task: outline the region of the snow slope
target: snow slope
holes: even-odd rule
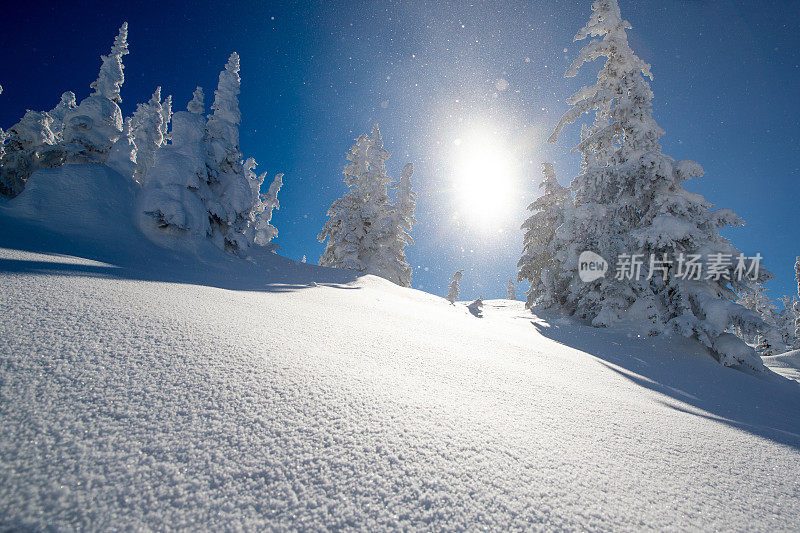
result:
[[[779,355],[763,357],[764,364],[775,372],[789,379],[800,381],[800,350],[794,350]]]
[[[257,254],[247,262],[200,244],[194,251],[167,252],[144,240],[129,223],[132,194],[120,176],[98,165],[36,174],[21,197],[0,207],[0,529],[161,529],[181,526],[208,529],[322,528],[549,529],[794,529],[800,512],[800,385],[771,373],[755,376],[722,367],[689,340],[629,338],[623,331],[593,329],[553,316],[526,313],[521,302],[485,301],[480,319],[459,304],[375,278],[301,264],[270,254]]]

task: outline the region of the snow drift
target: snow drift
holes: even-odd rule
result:
[[[192,250],[168,250],[149,242],[132,224],[134,197],[122,177],[101,166],[73,166],[35,173],[19,198],[0,204],[0,460],[0,529],[153,529],[165,527],[203,529],[467,529],[733,529],[791,529],[800,510],[796,471],[800,460],[800,385],[771,373],[752,375],[722,367],[696,342],[681,338],[639,338],[614,328],[599,330],[548,314],[530,314],[519,301],[484,301],[480,319],[463,305],[368,276],[307,265],[255,250],[247,260],[227,254],[205,239]]]

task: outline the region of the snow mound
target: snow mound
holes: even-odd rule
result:
[[[118,226],[113,222],[128,222],[131,218],[135,192],[134,184],[107,166],[94,164],[68,165],[53,169],[41,169],[31,175],[23,192],[13,201],[8,203],[8,214],[19,218],[33,220],[37,224],[65,235],[92,234],[96,237],[114,239],[114,235],[127,228]]]

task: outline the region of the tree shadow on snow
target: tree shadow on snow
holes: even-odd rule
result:
[[[63,275],[192,284],[232,290],[259,291],[281,293],[322,286],[343,289],[360,289],[352,284],[360,275],[351,271],[321,267],[291,260],[258,248],[247,259],[239,258],[218,249],[210,242],[202,243],[200,250],[179,252],[162,248],[150,242],[134,228],[112,228],[99,237],[78,235],[66,236],[38,226],[34,223],[0,215],[0,248],[45,254],[53,257],[29,259],[0,258],[0,272],[40,275]],[[74,258],[89,259],[97,264],[75,260]],[[118,232],[112,238],[107,234],[110,230]]]
[[[673,336],[642,338],[628,335],[620,329],[604,329],[578,324],[546,311],[536,310],[536,316],[542,319],[530,321],[542,335],[561,344],[581,351],[594,358],[607,370],[635,384],[663,395],[659,402],[675,410],[715,421],[800,450],[800,383],[782,377],[769,371],[755,374],[725,367],[718,363],[705,348],[694,340]],[[682,427],[676,427],[675,432],[682,431]]]

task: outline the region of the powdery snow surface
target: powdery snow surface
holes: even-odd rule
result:
[[[796,350],[773,356],[762,357],[764,364],[775,372],[789,379],[800,381],[800,350]]]
[[[262,253],[245,262],[200,243],[197,250],[167,252],[145,241],[129,221],[132,202],[119,175],[98,167],[67,167],[72,174],[57,187],[36,187],[48,177],[35,174],[22,196],[0,207],[0,529],[161,529],[183,527],[214,529],[432,528],[437,529],[794,529],[800,512],[800,384],[773,374],[753,375],[722,367],[697,345],[684,339],[630,337],[622,331],[593,329],[550,315],[526,313],[521,302],[485,300],[480,319],[458,304],[370,276],[360,278]],[[74,208],[96,221],[108,218],[91,231],[87,224],[65,224]],[[81,193],[84,204],[62,197]]]

